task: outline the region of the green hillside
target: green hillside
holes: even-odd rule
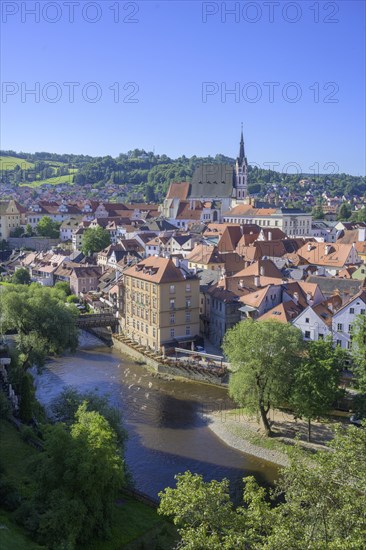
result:
[[[6,156],[2,155],[0,157],[0,171],[12,171],[18,165],[23,170],[33,169],[34,167],[34,163],[28,161],[22,158],[10,156]]]
[[[59,176],[51,177],[46,179],[40,180],[35,180],[30,182],[22,183],[21,182],[20,186],[25,186],[34,188],[43,185],[48,184],[55,185],[62,184],[66,184],[64,183],[71,185],[73,184],[73,173],[70,174],[61,176]]]

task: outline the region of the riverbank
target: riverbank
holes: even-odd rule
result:
[[[231,409],[204,413],[204,417],[210,430],[229,446],[244,453],[254,456],[259,459],[281,466],[289,465],[288,450],[297,441],[302,451],[310,458],[317,451],[327,451],[326,443],[332,439],[334,434],[333,428],[337,422],[331,420],[327,422],[312,422],[312,442],[306,441],[307,433],[307,422],[295,418],[290,414],[280,411],[271,411],[271,418],[273,437],[270,438],[264,435],[263,428],[258,420],[247,415],[240,409]]]

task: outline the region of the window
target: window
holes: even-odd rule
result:
[[[186,292],[190,292],[191,291],[191,287],[190,283],[187,283],[186,286]]]
[[[337,331],[342,331],[343,329],[343,327],[342,323],[338,323],[337,326]]]
[[[175,334],[175,330],[176,329],[172,328],[170,330],[170,337],[173,338],[174,338]]]
[[[175,299],[170,299],[170,308],[172,311],[175,307]]]
[[[355,312],[354,308],[353,307],[351,308],[350,309],[349,313],[352,314],[356,313]]]
[[[148,325],[146,325],[145,330],[146,334],[148,334]]]
[[[191,318],[191,316],[190,311],[186,311],[185,318],[186,322],[190,322]]]
[[[366,311],[365,309],[361,309],[360,311],[361,315],[365,315]]]
[[[348,332],[351,333],[352,331],[352,325],[348,325]]]
[[[153,313],[153,323],[155,324],[156,323],[156,319],[157,319],[156,313]]]
[[[310,339],[311,335],[310,331],[305,331],[305,337],[306,339]]]
[[[320,333],[319,334],[319,340],[324,340],[324,334]]]
[[[188,336],[190,335],[190,326],[186,326],[185,334]]]
[[[170,324],[175,324],[175,314],[171,314],[170,317]]]
[[[350,349],[351,349],[352,345],[352,343],[353,342],[349,341],[347,343],[347,348]]]
[[[342,346],[342,341],[338,339],[336,341],[336,345],[340,346],[341,348]]]
[[[309,323],[310,321],[309,317],[308,319],[307,317],[305,320],[306,323]]]
[[[191,301],[190,299],[186,299],[186,308],[190,308],[191,306]]]
[[[170,293],[173,294],[175,293],[175,285],[170,285]]]

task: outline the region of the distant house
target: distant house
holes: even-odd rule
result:
[[[102,268],[98,266],[81,266],[75,267],[70,275],[70,287],[72,292],[77,295],[88,292],[97,290],[99,279],[102,273]]]
[[[307,340],[317,341],[332,335],[332,323],[334,312],[341,307],[342,301],[340,297],[336,295],[332,299],[326,300],[314,306],[310,305],[301,312],[292,324],[302,331],[304,339]]]
[[[351,349],[352,326],[357,315],[366,315],[366,289],[364,286],[360,292],[355,295],[334,314],[332,323],[333,339],[334,343],[345,349]]]
[[[314,242],[309,242],[300,248],[297,253],[301,257],[308,263],[318,268],[318,274],[323,275],[337,275],[337,273],[350,265],[356,265],[362,263],[353,244]]]

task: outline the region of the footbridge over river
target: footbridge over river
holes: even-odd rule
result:
[[[108,311],[104,312],[91,314],[81,314],[77,319],[76,323],[78,328],[86,330],[95,328],[110,327],[113,332],[118,332],[118,320],[115,315],[113,311]]]

